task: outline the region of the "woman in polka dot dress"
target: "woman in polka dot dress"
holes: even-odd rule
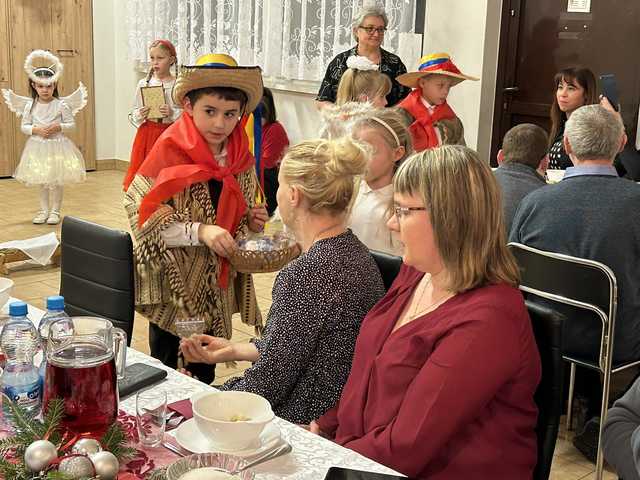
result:
[[[225,339],[202,335],[195,335],[181,342],[181,349],[186,360],[211,364],[230,361],[250,361],[254,364],[241,377],[228,380],[219,389],[249,391],[269,399],[275,414],[294,423],[307,424],[336,404],[350,372],[354,348],[363,318],[385,293],[380,273],[367,247],[347,228],[345,223],[355,190],[357,176],[363,173],[367,163],[367,152],[359,145],[345,138],[336,140],[316,140],[303,142],[289,149],[280,166],[277,199],[283,221],[296,236],[303,253],[280,271],[274,283],[272,294],[273,301],[262,338],[250,342],[232,343]]]

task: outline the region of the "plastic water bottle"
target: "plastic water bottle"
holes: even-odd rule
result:
[[[40,343],[39,335],[35,327],[27,317],[27,304],[23,302],[12,302],[9,307],[10,320],[5,324],[0,337],[0,347],[6,356],[6,365],[0,377],[0,384],[4,394],[32,414],[36,415],[40,412],[42,393],[38,371],[33,362]]]
[[[46,305],[47,311],[40,321],[38,328],[38,330],[42,344],[42,359],[40,363],[39,372],[42,392],[44,389],[44,382],[46,371],[46,353],[47,341],[49,334],[49,329],[52,323],[59,320],[68,320],[70,327],[68,328],[72,329],[71,319],[64,310],[64,296],[49,296],[46,300]]]

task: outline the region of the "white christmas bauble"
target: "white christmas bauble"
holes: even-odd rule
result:
[[[81,438],[73,445],[72,449],[72,453],[77,454],[83,454],[90,456],[103,450],[98,440],[91,438]]]
[[[37,440],[29,445],[25,450],[24,459],[25,464],[30,471],[35,472],[39,472],[47,468],[57,457],[57,450],[53,443],[52,443],[47,440]]]
[[[114,480],[117,478],[119,467],[119,462],[115,455],[107,451],[102,451],[89,456],[93,463],[97,477],[98,475],[101,480]]]
[[[94,467],[91,460],[85,456],[71,456],[73,457],[64,458],[59,464],[58,470],[72,479],[75,480],[90,478],[94,477]]]

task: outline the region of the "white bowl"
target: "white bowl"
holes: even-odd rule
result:
[[[0,277],[0,310],[6,304],[11,296],[11,292],[14,285],[14,282],[8,278]]]
[[[273,420],[274,414],[268,401],[264,398],[253,393],[237,391],[226,391],[224,392],[212,392],[204,394],[197,394],[192,400],[193,414],[197,427],[205,438],[210,441],[213,447],[228,451],[240,450],[245,448],[256,441],[268,423]],[[232,418],[239,416],[249,419],[232,422]]]

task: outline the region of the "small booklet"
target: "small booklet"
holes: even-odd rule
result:
[[[143,106],[151,108],[147,117],[147,118],[156,119],[164,118],[160,112],[159,107],[165,104],[164,90],[162,86],[158,85],[159,86],[149,86],[141,87],[141,94]]]

